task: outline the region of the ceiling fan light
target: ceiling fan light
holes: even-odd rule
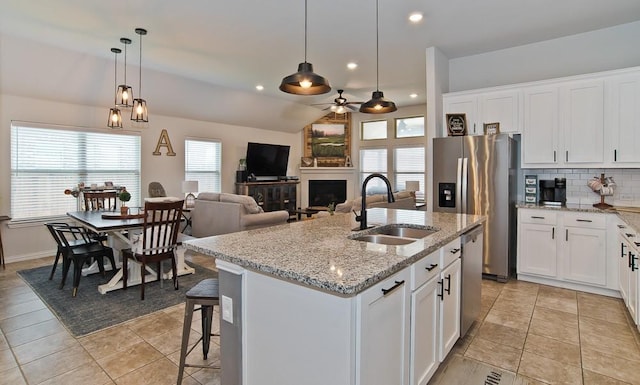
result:
[[[364,113],[379,114],[393,112],[397,110],[395,103],[389,100],[384,98],[383,92],[378,90],[372,93],[372,98],[368,101],[364,103],[360,106],[359,112]]]
[[[306,62],[298,64],[298,71],[291,75],[287,76],[283,79],[279,88],[281,91],[292,94],[301,95],[317,95],[329,92],[331,88],[327,79],[313,72],[313,64]]]

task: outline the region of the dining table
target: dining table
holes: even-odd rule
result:
[[[98,286],[98,291],[102,294],[115,290],[121,289],[123,285],[122,259],[121,250],[132,247],[132,239],[134,235],[141,233],[144,225],[144,215],[119,215],[119,211],[74,211],[66,213],[69,217],[83,226],[94,232],[107,234],[108,246],[113,249],[118,270],[109,282]],[[186,264],[184,256],[186,249],[180,244],[176,250],[176,261],[178,276],[195,273],[195,269]],[[139,285],[141,281],[140,263],[129,263],[127,286]],[[157,277],[154,269],[147,265],[146,268],[147,274],[144,281],[149,282]],[[83,270],[83,275],[97,273],[99,269],[96,261],[91,266]],[[172,271],[163,274],[163,279],[172,279]],[[105,265],[106,270],[110,269],[110,265]],[[138,213],[142,213],[144,209],[139,209]]]

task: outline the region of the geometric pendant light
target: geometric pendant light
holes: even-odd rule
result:
[[[136,28],[135,31],[140,37],[140,44],[139,79],[139,85],[138,98],[133,99],[133,107],[131,113],[131,120],[138,122],[148,122],[148,118],[147,105],[145,100],[141,96],[141,88],[142,80],[141,76],[142,68],[141,64],[142,52],[142,36],[147,34],[147,30],[142,28]]]
[[[331,88],[327,79],[313,72],[313,65],[307,62],[307,0],[305,0],[305,44],[304,49],[305,55],[304,62],[299,64],[297,72],[284,78],[283,79],[279,88],[281,91],[292,94],[303,95],[317,95],[329,92]]]
[[[107,126],[111,128],[122,128],[122,118],[121,113],[117,106],[117,92],[116,94],[116,102],[114,103],[114,107],[110,109],[109,114],[108,122]],[[115,57],[114,64],[114,87],[117,83],[117,54],[121,53],[121,49],[117,48],[111,48],[111,52],[113,52]]]
[[[395,103],[385,98],[383,92],[379,90],[379,31],[378,0],[376,0],[376,90],[372,94],[372,99],[360,105],[359,112],[364,113],[379,114],[393,112],[397,110]]]
[[[132,87],[127,84],[127,45],[131,45],[131,40],[123,37],[119,41],[124,44],[124,82],[118,86],[117,90],[116,99],[116,106],[123,108],[130,108],[132,105],[133,95],[132,91]]]

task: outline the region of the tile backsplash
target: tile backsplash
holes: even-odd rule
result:
[[[524,200],[524,175],[537,175],[538,180],[545,179],[566,178],[566,189],[567,203],[591,204],[600,202],[600,195],[594,192],[587,185],[587,181],[604,173],[606,177],[612,177],[616,184],[613,196],[605,196],[605,202],[612,205],[625,206],[640,206],[640,169],[522,169],[519,174],[518,191],[519,200]]]

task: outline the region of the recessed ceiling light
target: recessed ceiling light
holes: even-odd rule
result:
[[[351,62],[347,64],[347,68],[352,70],[358,67],[358,64],[354,62]]]
[[[411,96],[409,97],[413,98],[417,98],[418,94],[414,93],[413,93],[409,95]]]
[[[264,86],[262,85],[256,85],[256,90],[260,91],[264,90]]]
[[[409,20],[412,22],[416,23],[422,20],[423,18],[423,17],[422,13],[417,12],[413,12],[409,17]]]

